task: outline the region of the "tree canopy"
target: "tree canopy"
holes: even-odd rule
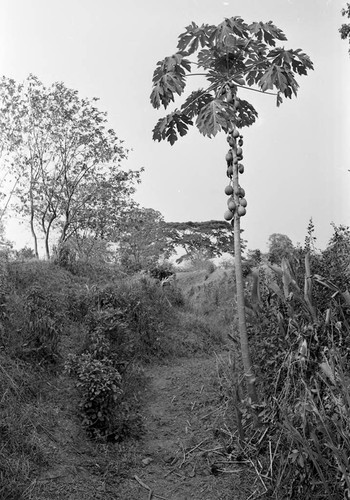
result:
[[[269,241],[269,247],[268,258],[271,263],[280,264],[283,258],[289,259],[294,255],[295,249],[291,240],[288,236],[283,234],[277,233],[273,233],[269,238],[268,243]]]
[[[115,227],[114,238],[111,234],[113,240],[118,243],[118,252],[121,258],[122,263],[133,270],[148,269],[156,264],[159,259],[168,257],[173,253],[174,249],[173,242],[168,237],[168,233],[164,219],[161,213],[151,208],[144,208],[136,205],[126,213],[122,223]]]
[[[30,75],[23,83],[17,83],[13,80],[3,77],[0,82],[0,134],[2,141],[3,154],[2,163],[18,179],[17,194],[19,199],[18,210],[29,219],[37,256],[37,228],[44,234],[47,257],[50,253],[49,247],[50,235],[54,229],[59,233],[59,240],[62,244],[76,231],[86,228],[87,222],[91,222],[91,205],[95,208],[107,205],[106,198],[111,197],[115,204],[114,210],[118,214],[121,207],[127,205],[134,188],[134,183],[139,181],[139,172],[126,172],[121,169],[121,162],[127,158],[128,152],[113,130],[107,126],[107,114],[96,107],[97,98],[87,99],[79,97],[78,91],[67,88],[62,82],[56,82],[47,88],[35,75]],[[98,221],[94,220],[93,229],[97,231]],[[107,217],[105,210],[102,217]]]
[[[233,235],[232,228],[228,222],[211,220],[202,222],[167,222],[168,235],[172,240],[175,247],[185,249],[185,254],[178,259],[179,263],[185,260],[201,257],[206,258],[211,258],[220,256],[224,253],[233,253]]]
[[[313,69],[313,65],[309,57],[300,49],[294,50],[276,46],[276,42],[285,42],[287,39],[284,33],[271,22],[254,22],[248,25],[240,16],[226,18],[219,26],[204,24],[200,26],[193,22],[187,27],[185,32],[179,35],[176,53],[158,62],[153,75],[153,87],[150,99],[154,108],[158,109],[162,106],[166,109],[170,103],[175,101],[176,93],[179,97],[184,92],[188,76],[199,75],[205,76],[208,82],[207,88],[194,91],[189,95],[181,106],[159,120],[153,130],[153,139],[159,141],[167,139],[172,146],[179,136],[184,136],[188,131],[189,126],[195,124],[202,134],[209,137],[215,136],[221,129],[227,133],[232,125],[240,127],[253,125],[258,115],[251,103],[237,97],[237,89],[250,89],[275,94],[278,107],[283,102],[283,98],[291,98],[297,95],[299,86],[296,80],[296,75],[306,75],[308,70]],[[192,73],[193,66],[204,72]],[[192,59],[196,53],[197,60]]]

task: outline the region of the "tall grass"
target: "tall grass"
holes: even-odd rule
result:
[[[256,493],[270,499],[339,499],[348,498],[350,490],[350,404],[349,377],[350,359],[349,294],[328,279],[312,273],[309,254],[305,254],[304,282],[300,283],[289,261],[283,259],[281,266],[264,267],[252,275],[251,295],[249,301],[251,345],[259,379],[260,404],[254,408],[245,400],[237,397],[237,391],[241,391],[242,381],[234,379],[231,400],[241,415],[240,441],[242,453],[249,457],[259,477]],[[316,298],[322,287],[322,309],[319,309]],[[324,289],[328,290],[328,309],[324,308]],[[237,435],[237,429],[231,433]]]

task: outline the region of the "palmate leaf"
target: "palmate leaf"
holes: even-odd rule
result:
[[[214,50],[212,49],[206,48],[201,50],[198,54],[198,65],[204,69],[209,69],[214,68],[216,60],[216,55]]]
[[[214,29],[209,39],[211,46],[215,46],[220,49],[230,47],[234,47],[237,42],[237,37],[242,38],[248,38],[249,34],[249,26],[245,23],[241,17],[236,16],[231,18],[227,18]]]
[[[188,131],[188,126],[193,124],[192,120],[184,113],[182,113],[178,110],[175,111],[166,116],[166,117],[159,120],[153,130],[153,140],[161,141],[167,139],[172,146],[178,139],[178,134],[183,137]]]
[[[159,61],[153,75],[153,87],[150,98],[153,107],[157,109],[162,105],[166,108],[171,101],[174,101],[174,93],[181,95],[186,85],[186,70],[190,72],[191,70],[191,64],[188,60],[184,58],[183,54],[177,53],[172,56],[168,57],[161,61]]]
[[[264,74],[267,65],[260,65],[255,68],[256,69],[251,70],[247,73],[246,78],[247,85],[252,86],[259,83]]]
[[[238,99],[239,108],[236,111],[233,105],[221,100],[218,98],[213,100],[201,108],[196,121],[196,125],[201,133],[205,136],[211,137],[216,135],[221,130],[227,132],[232,125],[234,124],[241,128],[252,125],[256,120],[258,114],[254,107],[251,104],[244,100]]]
[[[274,64],[267,69],[259,80],[259,84],[261,88],[264,92],[270,89],[274,89],[275,88],[279,91],[283,93],[287,97],[291,99],[293,92],[296,96],[299,86],[295,79],[292,71],[286,68],[281,67]],[[280,103],[283,101],[279,101],[279,105]]]
[[[216,135],[221,130],[227,131],[231,123],[235,121],[236,118],[233,106],[227,104],[220,99],[213,99],[213,100],[201,108],[196,121],[196,125],[201,133],[205,136],[211,137]]]
[[[215,28],[215,26],[204,24],[199,27],[196,23],[192,22],[192,24],[186,27],[186,32],[179,35],[178,39],[178,43],[177,47],[179,51],[186,52],[187,55],[190,55],[197,51],[199,47],[205,47],[208,43],[209,38],[212,32]]]
[[[284,73],[284,70],[278,66],[272,65],[264,74],[260,80],[260,84],[263,91],[265,91],[269,89],[273,89],[275,87],[283,92],[284,92],[287,86],[287,79]]]
[[[191,119],[199,113],[202,107],[211,101],[213,97],[210,93],[202,89],[198,89],[197,91],[193,91],[187,98],[184,103],[181,107],[181,110]]]
[[[268,53],[267,57],[272,59],[272,63],[281,66],[285,67],[292,70],[300,75],[307,75],[307,69],[313,69],[313,64],[308,56],[299,49],[295,50],[287,50],[287,51],[283,48],[276,48]]]
[[[270,21],[266,23],[260,22],[253,22],[249,27],[249,32],[256,36],[259,41],[263,40],[269,45],[274,47],[276,43],[275,40],[281,40],[286,41],[287,39],[282,30],[278,28]]]
[[[238,123],[240,128],[248,126],[250,126],[255,123],[255,122],[258,117],[258,113],[255,109],[248,101],[240,99],[238,99],[239,107],[236,113],[237,113]]]

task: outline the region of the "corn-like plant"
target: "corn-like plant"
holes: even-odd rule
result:
[[[266,445],[270,451],[266,465],[270,482],[270,495],[274,498],[326,498],[339,499],[348,498],[350,490],[350,397],[348,372],[350,360],[348,342],[350,331],[348,322],[350,305],[349,292],[340,290],[336,284],[318,275],[311,275],[310,254],[305,254],[305,274],[303,287],[298,283],[291,264],[284,258],[280,266],[272,265],[265,269],[263,275],[256,272],[253,277],[251,309],[257,320],[255,330],[262,345],[255,347],[260,353],[260,373],[270,371],[269,376],[260,382],[266,405],[259,415],[264,428]],[[313,288],[315,284],[326,288],[329,292],[329,308],[321,312],[313,299]]]

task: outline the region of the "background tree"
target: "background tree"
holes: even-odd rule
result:
[[[243,261],[243,276],[245,277],[249,275],[264,262],[265,258],[265,257],[259,249],[256,249],[252,250],[248,250],[246,254],[246,258]]]
[[[148,269],[155,265],[160,258],[168,258],[174,251],[174,245],[172,240],[169,236],[168,228],[161,213],[151,208],[144,208],[135,206],[127,213],[123,219],[123,224],[118,226],[115,231],[113,239],[118,245],[118,252],[124,265],[133,270]]]
[[[97,240],[113,240],[119,227],[124,227],[125,220],[129,215],[131,210],[138,206],[132,198],[137,185],[140,181],[140,175],[143,169],[139,171],[130,171],[117,170],[112,167],[110,168],[103,168],[99,171],[95,172],[93,179],[83,183],[78,193],[81,203],[76,205],[74,213],[68,230],[61,235],[61,241],[64,242],[73,235],[82,241],[85,238]]]
[[[245,212],[246,200],[244,206],[240,201],[244,192],[239,185],[239,175],[245,170],[237,165],[243,157],[241,146],[243,142],[237,128],[252,125],[255,121],[258,113],[251,104],[237,95],[240,90],[250,88],[263,92],[274,89],[278,106],[282,103],[283,97],[290,98],[297,95],[298,85],[295,75],[305,75],[313,66],[309,57],[300,50],[287,50],[283,47],[276,47],[276,41],[287,41],[284,33],[271,22],[255,22],[248,24],[241,18],[237,16],[225,20],[217,26],[205,24],[199,26],[193,22],[178,38],[178,52],[158,62],[153,75],[153,89],[151,95],[151,103],[157,109],[161,106],[167,107],[175,98],[175,94],[181,95],[186,87],[187,78],[191,73],[192,66],[201,69],[208,82],[207,88],[192,92],[181,106],[159,120],[153,130],[153,139],[159,141],[167,139],[173,145],[179,136],[184,136],[196,118],[196,126],[203,135],[212,137],[222,130],[227,133],[230,150],[226,157],[227,165],[227,175],[232,179],[227,193],[232,196],[230,213],[225,216],[233,221],[235,236],[235,245],[237,300],[242,359],[249,392],[252,400],[256,400],[255,379],[249,350],[245,314],[240,237],[240,218]],[[197,61],[193,60],[193,55],[197,53]]]
[[[280,264],[283,258],[285,258],[289,260],[292,259],[295,253],[295,248],[290,238],[286,235],[278,233],[273,233],[268,240],[269,247],[268,254],[268,259],[271,263],[276,264]]]
[[[337,285],[342,292],[350,289],[350,227],[343,225],[336,226],[333,222],[332,226],[334,231],[326,249],[322,252],[321,267],[321,271],[320,273],[332,282],[336,281]]]
[[[127,151],[117,137],[114,130],[107,128],[107,114],[98,110],[95,104],[98,99],[81,99],[76,90],[69,89],[62,83],[55,83],[46,88],[37,77],[30,75],[23,84],[17,84],[12,80],[3,77],[0,86],[0,93],[2,106],[1,129],[8,129],[12,132],[5,134],[4,147],[13,170],[19,178],[18,193],[20,202],[18,208],[22,215],[29,216],[35,249],[37,255],[37,226],[44,235],[46,255],[50,257],[50,237],[53,230],[58,231],[60,244],[65,242],[76,229],[86,205],[97,199],[104,181],[112,185],[114,199],[119,194],[125,204],[130,190],[130,183],[137,178],[137,174],[121,172],[121,161],[127,158]]]
[[[350,41],[350,23],[343,23],[340,29],[339,30],[341,37],[341,39],[345,39],[349,38],[349,43]],[[350,18],[350,4],[348,3],[347,3],[345,8],[342,9],[342,15],[348,18]],[[350,47],[349,49],[349,54],[350,52]]]
[[[171,222],[167,223],[167,227],[171,231],[169,235],[173,240],[174,244],[177,248],[182,248],[186,253],[177,260],[179,264],[184,260],[192,260],[198,258],[202,258],[207,259],[216,257],[220,257],[224,253],[228,253],[233,254],[233,235],[231,226],[228,222],[222,221],[213,221],[195,222]]]

